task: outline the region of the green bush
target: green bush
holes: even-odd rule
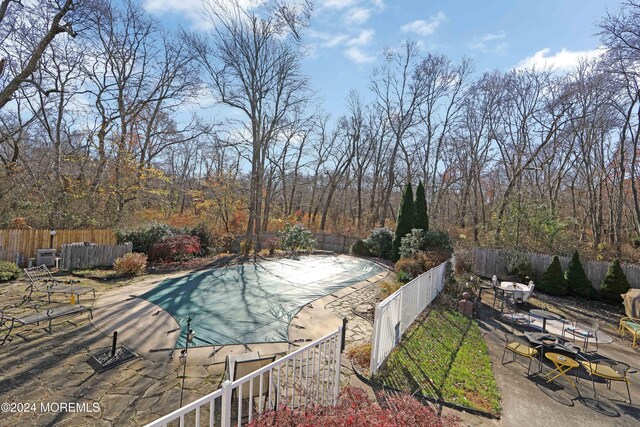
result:
[[[568,290],[560,262],[557,256],[554,256],[553,260],[543,275],[539,284],[539,288],[541,291],[551,295],[560,296],[566,295]]]
[[[429,230],[429,220],[427,210],[425,190],[423,183],[420,181],[416,190],[415,203],[415,209],[414,228],[420,229]]]
[[[118,243],[132,242],[133,246],[133,252],[147,253],[156,243],[167,237],[170,237],[176,234],[182,234],[166,224],[154,222],[151,222],[137,229],[131,230],[117,231],[117,237]]]
[[[443,249],[448,251],[452,251],[452,245],[450,237],[446,233],[437,231],[428,231],[420,229],[414,229],[402,239],[402,243],[399,252],[402,257],[407,257],[430,250],[439,249]]]
[[[371,256],[372,254],[368,247],[363,240],[358,239],[355,243],[354,242],[350,248],[351,255],[352,254],[358,256]]]
[[[192,229],[187,232],[192,236],[198,237],[201,247],[201,252],[197,255],[203,256],[209,254],[215,250],[216,238],[215,236],[205,224],[200,223]]]
[[[284,228],[277,233],[280,240],[280,245],[283,250],[288,251],[296,252],[300,250],[311,250],[316,246],[316,241],[313,233],[304,227],[304,225],[300,224],[290,225],[292,224],[286,224]]]
[[[580,260],[578,251],[575,251],[565,273],[565,279],[567,283],[567,287],[570,295],[586,298],[591,298],[595,296],[595,290],[591,282],[587,277]]]
[[[400,247],[402,243],[402,238],[409,234],[414,227],[413,223],[415,216],[415,212],[412,187],[411,188],[411,183],[408,183],[403,194],[398,212],[397,224],[392,246],[391,260],[395,262],[399,260],[400,256]]]
[[[387,228],[373,228],[369,237],[364,242],[371,254],[383,259],[390,259],[392,250],[393,232]]]
[[[19,267],[14,263],[6,261],[0,261],[0,282],[3,282],[13,280],[19,277],[21,271]]]
[[[607,272],[600,287],[599,293],[601,300],[612,303],[620,303],[623,301],[621,295],[625,293],[630,289],[630,285],[620,264],[619,260],[614,260]]]
[[[400,258],[395,264],[395,269],[398,280],[403,283],[406,283],[412,280],[424,272],[423,267],[423,261],[414,256]]]
[[[524,282],[526,277],[533,278],[533,268],[529,259],[527,255],[521,252],[509,252],[506,257],[506,266],[507,274],[511,276],[517,276],[521,282]]]

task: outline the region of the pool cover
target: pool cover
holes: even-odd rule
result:
[[[191,315],[195,337],[193,345],[200,346],[287,341],[287,331],[289,322],[302,307],[310,302],[347,286],[355,284],[383,271],[382,267],[362,259],[344,256],[304,256],[297,260],[286,259],[252,262],[194,273],[186,276],[163,281],[141,297],[161,307],[173,316],[182,328],[176,347],[183,347],[186,333],[186,319]]]

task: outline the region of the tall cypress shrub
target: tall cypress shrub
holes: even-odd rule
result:
[[[543,274],[540,281],[539,288],[542,291],[550,295],[563,296],[567,294],[567,286],[559,259],[556,255],[547,269]]]
[[[625,293],[631,288],[618,259],[616,259],[609,268],[602,283],[599,291],[600,297],[603,300],[612,303],[620,303],[623,301],[621,295]]]
[[[403,194],[398,212],[397,223],[392,246],[392,254],[391,260],[395,262],[399,259],[399,249],[401,245],[401,239],[411,232],[414,227],[415,212],[413,194],[411,183],[408,183]]]
[[[426,200],[425,189],[421,180],[418,185],[416,190],[415,201],[415,211],[414,228],[418,229],[429,230],[429,220],[427,212],[427,205]]]
[[[591,282],[587,277],[580,260],[578,251],[576,250],[573,254],[572,258],[565,273],[565,277],[569,294],[585,298],[590,298],[594,296],[595,292]]]

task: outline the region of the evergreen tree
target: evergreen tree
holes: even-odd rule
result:
[[[616,259],[609,268],[600,288],[599,293],[602,300],[612,303],[620,303],[623,301],[621,295],[625,293],[631,288],[618,259]]]
[[[544,292],[551,295],[562,296],[567,294],[567,284],[565,280],[560,262],[558,257],[554,256],[553,260],[547,269],[543,274],[539,285],[539,289]]]
[[[427,206],[425,193],[425,189],[421,180],[417,186],[415,198],[415,211],[414,228],[418,229],[429,230],[429,220],[427,212]]]
[[[569,294],[585,298],[590,298],[594,296],[595,292],[591,282],[587,277],[580,260],[578,251],[576,250],[573,254],[572,258],[565,273],[565,277]]]
[[[401,245],[401,239],[411,232],[414,227],[414,222],[415,212],[413,194],[411,183],[408,183],[403,194],[398,212],[396,229],[392,246],[392,251],[391,260],[395,262],[399,259],[399,249]]]

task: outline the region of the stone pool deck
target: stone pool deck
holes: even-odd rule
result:
[[[53,325],[53,334],[47,334],[39,327],[25,327],[20,335],[0,349],[0,402],[66,403],[99,404],[99,410],[72,412],[44,412],[40,410],[33,412],[0,413],[0,425],[23,426],[79,426],[142,425],[179,408],[182,369],[177,360],[177,351],[167,350],[177,338],[177,324],[173,318],[154,305],[136,297],[165,278],[182,276],[188,271],[169,275],[150,276],[118,286],[95,282],[97,297],[95,301],[84,300],[82,304],[94,306],[94,318],[91,322],[86,314],[58,320]],[[366,322],[351,311],[354,302],[370,297],[375,299],[376,281],[385,276],[381,274],[356,285],[348,287],[306,305],[292,321],[289,327],[290,343],[259,344],[246,346],[202,347],[190,349],[184,384],[184,405],[216,390],[222,381],[225,355],[231,352],[258,351],[262,354],[283,354],[329,333],[342,324],[342,317],[348,317],[347,344],[368,339]],[[86,362],[90,355],[101,349],[110,348],[112,330],[118,330],[119,342],[134,348],[141,357],[102,373],[96,373]],[[22,281],[2,287],[0,295],[6,301],[20,301],[25,285]],[[345,357],[342,372],[342,384],[358,384]],[[40,302],[46,306],[46,295]],[[59,298],[59,304],[67,303]]]

